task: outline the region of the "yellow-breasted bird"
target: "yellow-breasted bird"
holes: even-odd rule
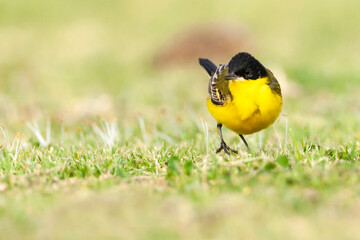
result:
[[[222,125],[238,134],[248,149],[249,147],[243,135],[251,134],[266,128],[275,122],[281,111],[283,101],[280,86],[277,80],[271,71],[267,69],[256,59],[248,53],[244,52],[240,52],[233,57],[228,64],[216,66],[214,63],[207,59],[199,59],[200,65],[206,70],[210,77],[208,88],[209,96],[207,100],[207,107],[212,116],[217,120],[217,127],[221,142],[219,147],[216,152],[223,150],[226,154],[230,154],[229,150],[235,153],[238,152],[227,146],[222,135]]]

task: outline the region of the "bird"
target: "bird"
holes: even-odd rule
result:
[[[237,154],[238,152],[227,145],[223,138],[222,129],[223,125],[240,136],[248,151],[250,151],[249,146],[244,136],[258,132],[268,127],[273,124],[281,113],[283,102],[280,85],[272,72],[261,64],[257,59],[247,52],[240,52],[231,58],[228,64],[221,64],[217,66],[209,60],[204,58],[199,58],[199,63],[206,71],[209,76],[207,105],[207,109],[217,122],[217,130],[220,137],[220,146],[216,151],[216,153],[223,151],[230,156],[230,152]]]

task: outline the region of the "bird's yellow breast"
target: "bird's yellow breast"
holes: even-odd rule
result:
[[[209,97],[207,101],[207,107],[212,116],[217,120],[218,124],[222,124],[231,130],[239,134],[251,134],[266,128],[276,121],[281,111],[282,105],[282,97],[271,89],[267,83],[268,81],[268,77],[255,80],[230,80],[229,85],[229,89],[233,98],[223,105],[214,105]]]

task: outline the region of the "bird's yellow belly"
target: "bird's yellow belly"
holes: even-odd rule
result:
[[[207,107],[212,116],[217,120],[218,124],[222,124],[236,133],[245,135],[254,133],[266,128],[275,122],[281,112],[282,104],[282,98],[277,93],[273,92],[267,84],[266,85],[267,78],[262,79],[239,81],[231,81],[228,85],[233,97],[234,98],[224,105],[216,105],[211,102],[210,97],[207,101]]]

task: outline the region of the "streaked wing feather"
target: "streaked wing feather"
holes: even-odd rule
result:
[[[212,103],[216,105],[224,105],[228,100],[232,98],[231,94],[228,88],[228,82],[224,80],[225,79],[223,77],[227,74],[228,70],[228,65],[220,65],[216,70],[209,80],[208,91],[209,92]]]

